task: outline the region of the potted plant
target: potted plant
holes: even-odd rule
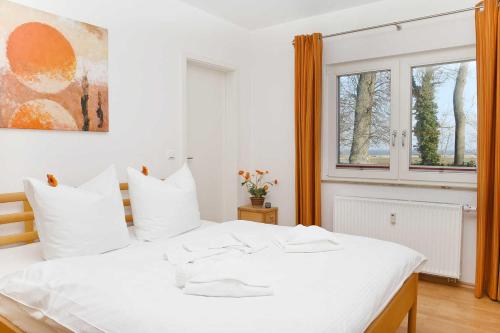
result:
[[[268,171],[256,170],[254,175],[247,171],[240,170],[238,174],[242,177],[242,181],[241,186],[245,186],[247,190],[250,195],[252,206],[257,207],[262,207],[266,196],[269,192],[271,186],[277,185],[278,181],[276,179],[272,182],[265,180],[265,176],[270,173]]]

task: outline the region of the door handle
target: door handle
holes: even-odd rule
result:
[[[402,133],[402,137],[401,144],[403,148],[405,147],[405,143],[407,135],[407,131],[405,130],[403,130]]]
[[[392,132],[391,139],[391,143],[392,147],[395,147],[396,145],[397,134],[398,134],[397,130],[393,130]]]
[[[193,157],[188,157],[185,159],[189,160],[193,160],[195,158]]]

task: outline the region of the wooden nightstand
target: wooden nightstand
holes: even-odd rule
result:
[[[255,207],[249,205],[247,206],[242,206],[238,207],[238,220],[245,220],[259,222],[269,224],[278,224],[278,207],[265,208]]]

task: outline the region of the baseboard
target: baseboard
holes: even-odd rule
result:
[[[433,275],[423,273],[419,273],[419,280],[435,283],[451,286],[456,287],[471,289],[475,289],[475,285],[473,283],[469,283],[465,282],[455,279],[450,279],[450,278]]]

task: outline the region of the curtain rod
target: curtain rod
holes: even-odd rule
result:
[[[334,37],[366,31],[376,29],[393,26],[395,26],[398,31],[402,29],[401,25],[407,23],[430,19],[445,16],[457,14],[465,12],[473,11],[479,8],[483,8],[483,4],[473,7],[467,8],[451,11],[425,16],[409,19],[398,21],[377,25],[351,30],[336,33],[328,34],[321,37],[324,38],[329,38]],[[294,41],[291,43],[294,44]]]

